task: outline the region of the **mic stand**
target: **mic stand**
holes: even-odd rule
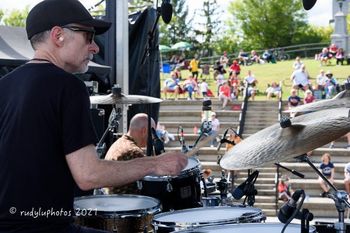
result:
[[[350,204],[347,200],[348,196],[346,192],[342,190],[338,191],[336,187],[319,171],[309,159],[307,155],[303,154],[295,158],[299,159],[304,162],[307,162],[311,168],[315,170],[318,175],[333,189],[334,193],[330,194],[329,195],[330,198],[334,200],[338,213],[338,223],[334,224],[336,232],[339,233],[346,233],[346,225],[344,219],[344,214],[346,207],[350,208]]]
[[[99,141],[96,146],[96,151],[98,155],[99,158],[103,158],[103,156],[106,152],[106,148],[105,139],[109,132],[110,133],[116,132],[118,131],[119,123],[119,119],[120,119],[122,115],[121,112],[121,108],[116,108],[116,105],[113,106],[113,107],[115,111],[115,114],[112,120],[110,121],[108,126],[104,133]]]
[[[227,181],[225,177],[225,172],[226,171],[222,170],[222,174],[221,179],[218,183],[217,181],[217,188],[220,192],[221,203],[222,207],[224,205],[226,205],[227,194],[228,188]]]
[[[305,176],[305,175],[293,169],[293,170],[288,168],[284,166],[279,163],[274,163],[275,165],[288,171],[297,176],[301,178],[304,178]]]

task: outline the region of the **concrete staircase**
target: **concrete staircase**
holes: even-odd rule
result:
[[[198,136],[193,129],[195,127],[200,128],[202,100],[191,101],[181,100],[177,101],[171,100],[167,100],[161,103],[159,122],[171,133],[175,134],[177,140],[169,142],[166,146],[166,150],[181,150],[177,134],[178,127],[181,125],[184,129],[186,144],[193,145]],[[286,174],[291,178],[290,181],[294,190],[301,188],[310,196],[304,203],[303,208],[307,208],[317,217],[338,217],[333,200],[320,197],[321,189],[317,181],[317,175],[308,164],[292,160],[285,162],[281,164],[291,169],[294,169],[305,174],[305,179],[301,179],[282,169],[280,171],[280,175]],[[267,216],[276,217],[276,211],[283,203],[280,201],[276,201],[275,194],[276,179],[277,171],[275,166],[257,167],[260,172],[257,180],[255,186],[258,191],[256,198],[254,207],[260,208]],[[245,125],[242,138],[247,138],[252,134],[260,130],[278,122],[278,101],[249,101],[248,106]],[[336,149],[329,149],[325,146],[314,151],[311,158],[315,166],[319,166],[322,154],[326,152],[330,153],[334,162],[336,167],[335,186],[340,189],[344,189],[343,182],[343,170],[345,165],[350,159],[350,151],[342,148],[346,146],[346,139],[342,138],[336,141]],[[197,157],[200,161],[202,168],[210,168],[213,172],[213,176],[219,179],[221,175],[221,168],[217,162],[219,157],[225,153],[224,145],[219,151],[208,146],[202,147],[198,152]],[[239,123],[239,117],[240,111],[227,109],[228,110],[220,110],[221,103],[217,100],[213,99],[212,109],[216,112],[221,124],[220,137],[225,129],[229,127],[236,129]],[[237,186],[246,180],[247,176],[247,171],[240,171],[235,173],[234,185]],[[240,106],[241,102],[235,102],[235,104]]]

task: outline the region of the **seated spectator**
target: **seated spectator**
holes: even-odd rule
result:
[[[312,92],[311,90],[307,90],[306,92],[305,90],[305,96],[303,100],[304,104],[306,104],[310,103],[315,102],[315,97],[314,97]]]
[[[178,98],[178,94],[180,94],[180,90],[182,93],[182,91],[179,85],[179,79],[177,79],[175,74],[173,71],[170,75],[170,77],[164,81],[164,85],[163,92],[166,100],[167,98],[167,92],[174,92],[175,98],[176,101]]]
[[[170,140],[173,141],[175,140],[175,136],[167,131],[164,125],[162,125],[158,122],[157,124],[156,133],[159,138],[165,143],[163,144],[167,144]]]
[[[338,50],[338,48],[335,44],[331,44],[329,48],[329,56],[330,58],[334,58],[335,57]]]
[[[326,75],[325,76],[325,71],[321,69],[320,72],[320,73],[316,78],[317,90],[319,90],[324,91],[327,79],[328,79]]]
[[[321,65],[321,66],[326,65],[328,65],[330,62],[329,52],[327,48],[323,48],[321,54],[320,52],[319,58]]]
[[[350,194],[350,162],[349,162],[345,165],[344,170],[344,183],[345,189],[348,195]]]
[[[309,75],[304,64],[303,64],[299,70],[295,70],[292,74],[290,78],[290,79],[293,83],[293,89],[301,89],[304,91],[308,90],[310,87]]]
[[[288,98],[288,109],[292,109],[298,106],[301,102],[301,98],[297,95],[297,91],[296,89],[292,89],[291,92],[291,94]],[[295,113],[291,112],[290,116],[293,117],[295,116]]]
[[[219,60],[217,61],[216,62],[213,68],[214,70],[214,79],[217,80],[217,76],[221,74],[222,75],[223,75],[227,72],[226,71],[224,67],[220,62]]]
[[[240,84],[241,82],[239,77],[236,73],[232,73],[230,76],[228,81],[230,85],[229,85],[231,88],[231,92],[236,100],[237,99],[238,99],[240,91]]]
[[[259,54],[255,51],[257,50],[252,50],[251,53],[251,58],[250,56],[251,61],[256,63],[259,64],[263,64],[264,62],[265,61],[261,60]]]
[[[192,94],[197,92],[198,91],[198,87],[197,83],[193,77],[192,75],[188,75],[190,76],[184,81],[183,86],[184,91],[187,91],[188,92],[188,96],[187,100],[193,100],[193,98]]]
[[[282,178],[281,176],[278,186],[279,199],[285,201],[283,202],[287,202],[291,197],[293,193],[293,191],[289,182],[289,177],[287,176],[283,176]]]
[[[266,88],[267,99],[269,99],[269,100],[273,97],[277,97],[278,99],[281,98],[281,88],[276,82],[272,82],[270,86],[268,86],[267,90]]]
[[[210,118],[212,129],[211,127],[211,132],[210,130],[209,135],[212,135],[212,138],[210,143],[210,147],[215,147],[217,146],[217,142],[216,138],[219,132],[220,128],[220,122],[217,117],[215,112],[211,112],[211,120]]]
[[[206,83],[206,79],[202,79],[202,82],[198,85],[201,93],[202,93],[203,98],[206,99],[208,98],[208,93],[209,87],[207,81]]]
[[[293,68],[294,70],[298,70],[301,69],[301,68],[303,64],[303,63],[300,58],[301,57],[297,56],[294,63],[293,64]]]
[[[248,70],[248,74],[244,79],[246,86],[248,89],[248,97],[251,97],[253,101],[254,99],[255,101],[256,90],[256,86],[258,82],[257,80],[251,72],[251,70]]]
[[[275,63],[275,60],[273,56],[272,52],[267,49],[266,49],[263,54],[262,56],[262,60],[263,59],[268,63]]]
[[[337,88],[339,88],[337,80],[334,78],[332,73],[329,69],[326,74],[327,79],[325,83],[325,90],[326,98],[329,99],[336,95],[337,93]]]
[[[230,70],[230,74],[232,73],[236,73],[238,75],[240,74],[241,68],[237,60],[234,60],[232,64],[229,69]]]
[[[335,56],[336,60],[336,64],[339,65],[343,65],[344,60],[345,56],[344,53],[343,48],[339,48],[337,51],[337,52]]]
[[[239,54],[238,55],[239,64],[242,65],[247,66],[247,65],[249,61],[249,55],[248,53],[243,51],[244,50],[240,50]]]
[[[331,161],[331,155],[328,153],[324,153],[321,159],[322,159],[322,163],[320,165],[320,171],[328,180],[332,185],[334,182],[334,165]],[[330,188],[326,182],[320,177],[319,176],[318,180],[321,187],[323,191],[320,195],[322,197],[327,197],[327,195],[329,192]]]
[[[176,67],[174,71],[176,77],[180,82],[182,80],[181,69],[178,67]]]
[[[231,89],[229,85],[228,86],[228,82],[225,81],[223,84],[223,85],[220,86],[219,91],[219,99],[222,103],[222,109],[226,109],[225,108],[227,105],[228,101],[232,100],[231,99]]]

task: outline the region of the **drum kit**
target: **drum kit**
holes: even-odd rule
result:
[[[86,226],[120,233],[171,232],[187,232],[198,233],[215,232],[219,233],[232,232],[267,232],[271,233],[284,232],[292,233],[301,232],[316,232],[316,227],[307,225],[306,229],[297,224],[289,224],[300,209],[295,209],[295,204],[300,197],[287,203],[284,208],[293,213],[286,216],[288,220],[286,224],[278,223],[262,223],[267,219],[260,209],[236,203],[223,202],[222,197],[226,197],[228,184],[223,173],[221,181],[217,183],[217,188],[220,192],[220,197],[207,195],[207,192],[202,198],[203,188],[201,182],[206,183],[203,179],[199,160],[193,156],[198,150],[210,140],[209,136],[185,154],[188,155],[188,164],[178,176],[172,177],[147,176],[137,184],[142,195],[98,195],[79,197],[75,200],[74,207],[77,213],[76,223]],[[325,103],[325,105],[314,106],[310,103],[310,109],[304,108],[300,112],[310,112],[311,107],[318,110],[290,119],[282,119],[281,122],[264,129],[252,135],[231,148],[224,154],[219,163],[222,168],[228,170],[240,170],[254,168],[283,161],[293,157],[298,157],[309,164],[328,184],[329,182],[313,165],[303,154],[326,144],[340,137],[350,131],[350,122],[348,105],[349,101],[345,100],[341,105]],[[121,95],[117,97],[113,94],[102,96],[90,96],[91,104],[135,104],[160,103],[160,99],[144,96]],[[331,183],[330,186],[335,191],[333,197],[339,214],[339,222],[333,232],[345,233],[344,212],[346,207],[350,207],[346,193],[337,190]],[[239,188],[239,194],[246,195],[245,189],[253,185],[257,177],[257,173],[253,173]],[[89,209],[93,214],[86,214]],[[341,99],[344,95],[335,97]],[[224,186],[221,190],[220,185]],[[293,203],[294,207],[290,210]]]

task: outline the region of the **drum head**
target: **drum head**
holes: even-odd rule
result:
[[[93,196],[87,196],[76,198],[74,202],[74,208],[82,210],[83,209],[88,209],[99,212],[100,214],[107,213],[105,214],[112,213],[122,213],[145,212],[155,212],[159,210],[160,206],[160,202],[156,199],[151,197],[136,195],[97,195]]]
[[[177,227],[178,226],[196,226],[201,225],[203,226],[208,225],[212,225],[232,223],[239,223],[245,218],[249,219],[251,217],[253,218],[257,216],[262,214],[260,209],[255,208],[251,207],[238,207],[222,206],[220,207],[208,207],[189,209],[170,212],[161,213],[154,216],[154,220],[155,225],[159,224],[162,225],[166,225],[170,226],[175,223]],[[249,222],[248,220],[243,222]]]
[[[284,224],[278,223],[250,223],[246,224],[224,225],[217,226],[203,227],[197,228],[194,230],[189,230],[177,231],[179,232],[186,233],[184,232],[191,233],[226,233],[233,233],[231,232],[240,233],[280,233],[284,226]],[[300,225],[296,224],[289,224],[285,231],[285,233],[297,233],[301,232],[301,230]],[[311,226],[310,227],[310,233],[315,232],[315,227]]]

